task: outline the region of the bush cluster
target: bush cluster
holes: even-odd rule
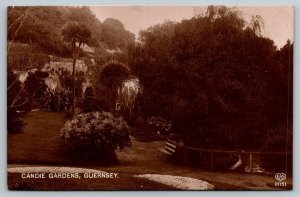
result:
[[[109,163],[117,161],[117,158],[115,152],[116,149],[123,149],[131,146],[131,143],[129,135],[129,128],[126,122],[120,118],[115,118],[111,113],[102,111],[103,112],[95,111],[97,112],[92,112],[80,114],[76,116],[71,120],[67,121],[64,126],[61,130],[61,146],[68,155],[90,160],[97,161],[109,162]]]
[[[16,109],[12,108],[14,109],[8,109],[7,112],[7,126],[8,132],[13,133],[19,132],[22,131],[22,130],[25,125],[25,124],[20,113],[17,112]]]
[[[72,98],[70,97],[72,96],[71,91],[69,91],[65,89],[58,90],[54,90],[47,88],[43,92],[40,99],[41,101],[41,107],[42,109],[46,109],[51,111],[60,112],[67,112],[70,110]]]
[[[153,116],[151,116],[151,117],[147,119],[147,123],[152,129],[153,130],[159,134],[166,134],[170,133],[171,127],[172,129],[172,125],[171,121],[167,121],[167,120],[161,117]]]
[[[277,152],[288,153],[286,154],[270,154],[262,155],[261,161],[262,163],[262,167],[263,167],[271,171],[278,172],[282,171],[285,172],[287,168],[287,173],[291,173],[292,171],[292,154],[291,154],[293,150],[292,145],[293,144],[292,129],[291,127],[288,128],[284,125],[280,125],[274,129],[271,129],[266,132],[265,139],[265,143],[263,147],[264,151],[271,152]]]

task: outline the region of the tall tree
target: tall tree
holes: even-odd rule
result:
[[[78,22],[73,21],[71,22],[67,23],[62,32],[63,38],[66,43],[70,44],[72,50],[73,64],[73,70],[72,74],[73,78],[73,98],[72,113],[74,117],[75,111],[75,101],[76,97],[75,93],[76,89],[75,82],[76,62],[77,59],[80,51],[81,46],[85,45],[83,44],[88,44],[90,39],[91,39],[91,33],[89,29],[83,24],[79,24]]]
[[[144,88],[142,98],[142,112],[147,116],[162,116],[174,122],[174,130],[187,136],[186,142],[196,146],[211,146],[231,148],[242,147],[242,148],[259,147],[262,141],[261,135],[271,126],[277,126],[268,124],[268,117],[266,105],[270,100],[272,82],[272,74],[277,63],[275,58],[276,50],[273,41],[260,35],[260,20],[254,18],[252,23],[248,25],[236,10],[220,6],[222,7],[209,7],[207,13],[175,24],[166,23],[149,28],[140,34],[140,44],[132,54],[131,63],[133,70],[138,76]]]

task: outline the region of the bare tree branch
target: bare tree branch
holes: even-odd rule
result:
[[[7,92],[16,82],[17,80],[18,82],[18,78],[16,78],[12,83],[12,85],[11,83],[7,89]]]
[[[39,90],[44,86],[42,85],[30,96],[32,97],[28,97],[23,103],[19,104],[15,104],[16,102],[15,103],[13,102],[10,106],[9,104],[8,108],[19,107],[24,105],[29,102],[33,97],[34,99],[34,97]],[[19,100],[20,96],[19,98],[16,100]]]
[[[16,30],[13,34],[12,38],[9,43],[8,46],[8,52],[9,52],[11,45],[11,44],[14,40],[18,32],[23,25],[27,17],[29,16],[30,12],[29,7],[24,13],[23,15],[25,16],[22,17],[17,19],[21,19],[24,18],[23,19],[20,24]]]
[[[24,88],[24,84],[20,89],[18,93],[14,99],[11,105],[13,105],[19,100],[21,92],[22,92]]]
[[[9,31],[13,26],[13,25],[17,23],[24,17],[28,14],[30,8],[27,8],[24,13],[19,16],[14,22],[15,23],[10,24],[7,31],[9,32]]]

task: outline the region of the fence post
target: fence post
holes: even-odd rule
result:
[[[249,156],[249,171],[252,172],[252,153],[250,153]]]
[[[213,169],[213,152],[211,150],[210,155],[210,169]]]

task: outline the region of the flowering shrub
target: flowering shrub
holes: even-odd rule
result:
[[[73,119],[66,122],[64,126],[61,130],[61,146],[68,154],[82,158],[94,160],[100,160],[108,162],[115,161],[117,160],[115,153],[115,149],[123,149],[131,146],[131,143],[129,135],[129,128],[126,122],[120,118],[115,118],[111,113],[102,111],[103,112],[96,111],[77,115]]]

